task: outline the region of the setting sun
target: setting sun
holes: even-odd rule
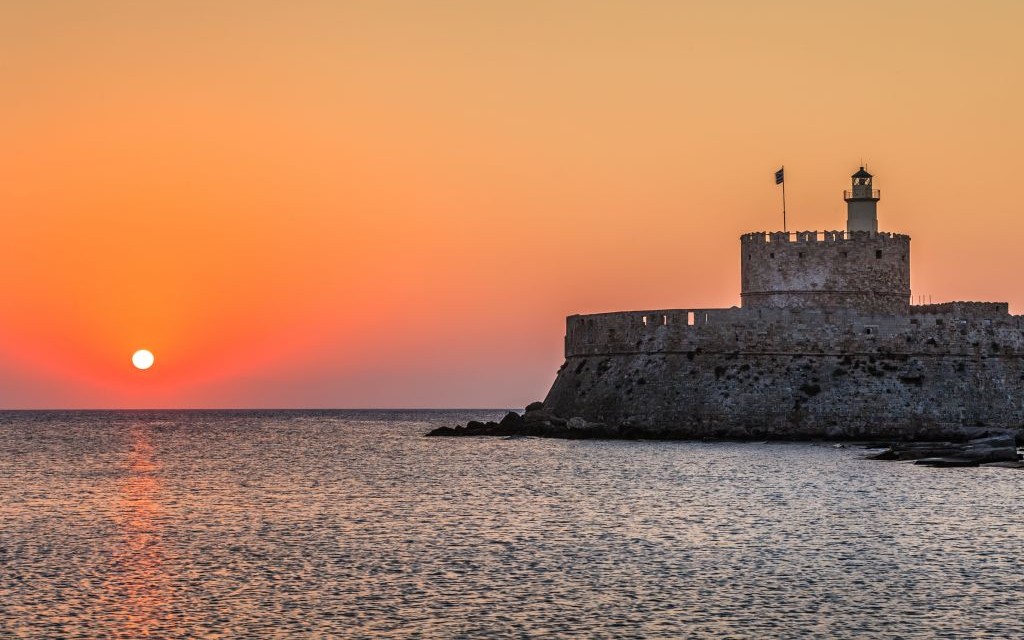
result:
[[[135,352],[132,356],[132,363],[137,369],[144,370],[149,369],[153,364],[155,360],[154,355],[150,351],[143,349]]]
[[[1024,3],[1005,0],[978,3],[868,2],[876,11],[827,2],[491,2],[111,3],[124,11],[71,2],[0,2],[0,139],[5,251],[0,252],[0,406],[6,408],[255,407],[514,407],[542,397],[561,363],[566,316],[616,310],[738,306],[740,234],[783,227],[781,194],[772,173],[785,163],[787,220],[792,230],[831,229],[845,218],[842,193],[862,158],[886,190],[877,210],[880,227],[915,238],[911,294],[942,300],[1004,300],[1014,314],[1024,309],[1024,288],[1005,288],[1024,267],[1016,184],[1024,166],[1024,83],[1012,82],[1024,57]],[[161,367],[142,377],[126,359],[142,347],[161,352]]]

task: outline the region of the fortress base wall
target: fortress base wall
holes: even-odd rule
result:
[[[901,316],[824,315],[789,310],[768,314],[745,310],[654,311],[569,317],[566,347],[567,357],[544,403],[562,417],[576,417],[678,437],[884,439],[941,439],[962,437],[965,428],[1017,429],[1024,425],[1024,337],[1020,317],[1007,315],[1005,306],[959,303]]]

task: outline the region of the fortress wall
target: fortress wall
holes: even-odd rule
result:
[[[1008,315],[1006,303],[949,303],[960,306],[930,305],[940,311],[920,311],[925,307],[913,307],[914,312],[906,315],[880,315],[841,311],[786,309],[711,309],[634,311],[567,317],[565,357],[605,354],[643,354],[696,351],[732,353],[737,352],[774,353],[832,353],[871,352],[993,355],[1024,354],[1024,317]]]
[[[905,311],[910,299],[910,237],[902,234],[834,231],[750,233],[741,236],[741,297],[744,308],[852,308],[867,312],[894,313]]]
[[[692,354],[675,353],[580,356],[567,359],[544,403],[558,415],[641,429],[653,438],[660,434],[686,438],[713,437],[794,439],[818,437],[856,439],[944,439],[961,437],[967,428],[1019,429],[1024,423],[1024,357],[1017,355],[996,357],[975,355],[866,353],[835,355],[788,353],[719,353],[697,351]]]
[[[800,310],[734,309],[657,310],[568,317],[565,361],[544,403],[557,414],[684,437],[792,438],[947,438],[961,435],[963,427],[1018,428],[1024,425],[1024,318],[1007,314],[1003,303],[949,303],[899,316]]]

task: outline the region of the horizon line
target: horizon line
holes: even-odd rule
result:
[[[524,410],[526,405],[522,407],[379,407],[274,407],[270,408],[258,407],[204,407],[148,408],[137,407],[129,408],[71,408],[67,407],[47,408],[0,408],[0,413],[15,412],[33,412],[56,411],[95,412],[166,411],[325,411],[507,411],[517,409]]]

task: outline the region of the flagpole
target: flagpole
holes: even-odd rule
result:
[[[785,185],[784,164],[781,169],[783,173],[782,188],[783,214],[784,227],[784,231],[788,231],[787,227],[786,218],[786,210],[785,189]]]

